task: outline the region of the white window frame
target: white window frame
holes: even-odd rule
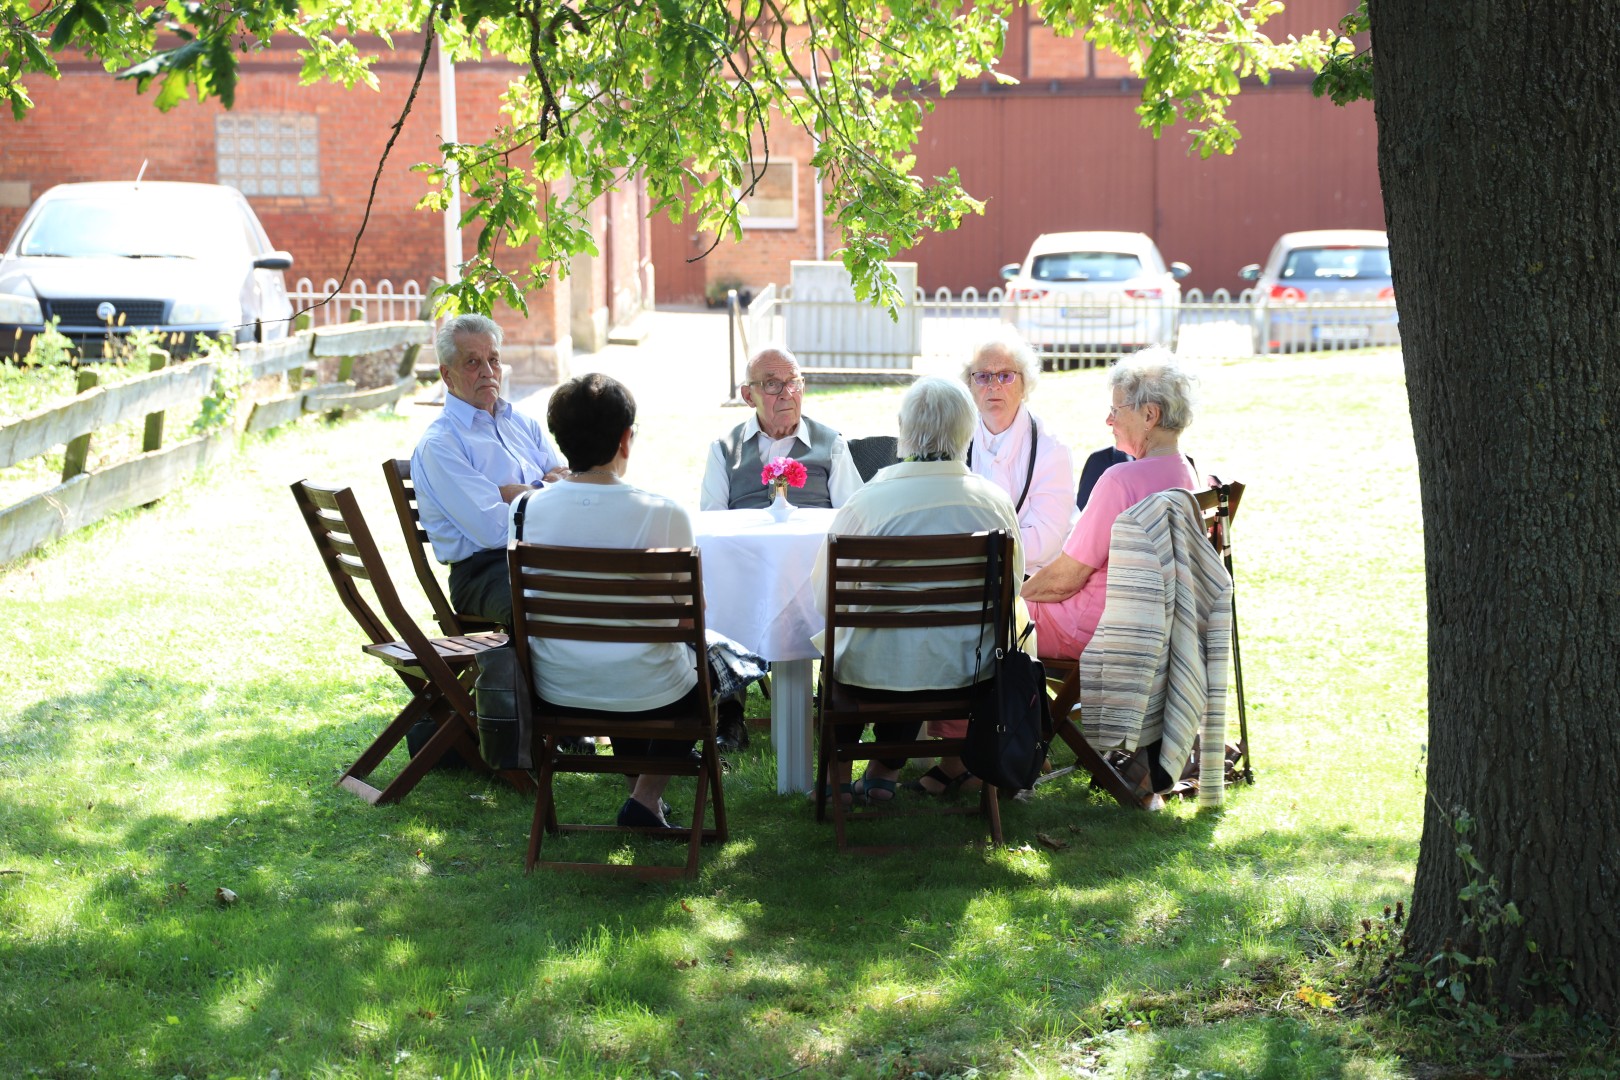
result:
[[[790,230],[799,228],[799,162],[795,159],[773,159],[762,164],[765,170],[784,168],[789,169],[792,215],[784,217],[758,216],[745,212],[738,215],[742,229],[767,229]],[[744,209],[748,206],[750,198],[746,197],[741,199]]]

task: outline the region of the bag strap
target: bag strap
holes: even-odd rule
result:
[[[1002,546],[999,536],[993,533],[987,539],[984,595],[981,604],[981,613],[989,612],[993,638],[997,643],[998,654],[1001,630],[1002,614],[1000,610],[1000,592],[996,587],[1002,576]],[[982,648],[985,623],[981,621],[975,647],[975,669],[973,684],[977,685],[982,667]],[[1001,664],[992,664],[992,679],[999,678]]]
[[[513,520],[513,535],[518,541],[523,542],[523,530],[527,501],[538,489],[531,488],[518,496],[515,504]]]
[[[1035,418],[1031,412],[1029,416],[1030,424],[1030,441],[1027,471],[1022,491],[1015,505],[1015,514],[1020,513],[1030,489],[1036,462],[1038,434]]]
[[[1036,464],[1038,433],[1035,417],[1030,412],[1030,443],[1026,475],[1022,491],[1015,503],[1015,515],[1021,512],[1031,486]],[[970,439],[966,454],[966,464],[971,472],[973,459],[973,443]]]

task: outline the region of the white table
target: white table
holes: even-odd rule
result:
[[[702,552],[706,625],[746,646],[772,662],[772,744],[777,756],[779,793],[812,790],[812,661],[821,655],[809,640],[824,627],[811,587],[812,570],[836,511],[828,509],[797,508],[787,520],[778,524],[766,510],[706,511],[694,515],[695,540]]]

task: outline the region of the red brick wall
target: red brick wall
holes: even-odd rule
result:
[[[707,279],[710,283],[734,278],[754,291],[771,282],[786,283],[791,277],[791,261],[815,258],[815,171],[809,163],[815,148],[812,139],[803,129],[784,123],[774,115],[770,130],[769,158],[771,162],[795,160],[797,179],[797,223],[795,228],[745,228],[741,244],[726,237],[704,259]],[[838,237],[829,224],[824,247],[829,254],[838,246]],[[713,238],[705,235],[705,243]]]
[[[931,236],[898,258],[918,261],[920,282],[925,288],[999,285],[998,266],[1022,257],[1035,234],[1066,228],[1118,228],[1147,231],[1157,238],[1167,257],[1193,263],[1192,286],[1240,288],[1235,270],[1287,228],[1343,226],[1383,227],[1370,106],[1340,109],[1310,96],[1306,77],[1279,76],[1266,88],[1249,81],[1232,108],[1244,135],[1236,155],[1207,162],[1187,154],[1185,128],[1170,129],[1159,141],[1143,130],[1135,113],[1140,93],[1125,60],[1076,36],[1060,39],[1021,6],[1011,10],[1002,70],[1022,81],[1017,87],[966,84],[941,101],[923,124],[916,173],[934,177],[955,166],[970,194],[988,201],[983,217],[968,216],[959,231]],[[735,278],[749,288],[790,280],[792,260],[815,258],[813,176],[808,135],[777,120],[770,125],[771,159],[800,161],[798,228],[745,230],[742,243],[724,240],[699,264],[706,283]],[[682,227],[667,227],[653,253],[663,299],[696,299],[681,262],[702,249]],[[1343,0],[1291,0],[1286,12],[1264,27],[1273,40],[1333,27],[1349,7]],[[830,258],[840,242],[829,225],[824,246]]]
[[[146,179],[218,182],[214,121],[223,109],[216,101],[184,103],[165,115],[128,83],[116,82],[97,65],[78,61],[65,64],[61,80],[34,79],[28,87],[37,105],[22,122],[5,121],[0,167],[0,193],[11,193],[0,207],[0,234],[8,240],[32,199],[57,182],[134,178],[146,159]],[[288,50],[245,58],[233,113],[311,113],[318,118],[320,195],[312,197],[248,197],[274,244],[295,256],[288,286],[305,277],[316,287],[342,275],[358,233],[379,159],[414,79],[421,39],[401,36],[390,59],[376,67],[380,91],[323,84],[299,86],[297,58]],[[377,182],[377,193],[348,277],[373,285],[387,277],[399,288],[407,278],[423,284],[445,274],[442,215],[413,208],[430,187],[425,175],[411,171],[413,164],[437,159],[440,136],[437,67],[431,60],[412,110]],[[479,139],[501,121],[498,99],[516,68],[501,62],[456,66],[459,138],[464,142]],[[566,287],[559,321],[556,299],[529,298],[537,316],[512,322],[512,328],[550,345],[568,324]],[[464,230],[464,255],[475,252],[478,223]],[[632,275],[638,261],[632,252],[622,258]],[[633,244],[635,229],[621,229]]]

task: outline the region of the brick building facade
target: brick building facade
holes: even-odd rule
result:
[[[356,243],[377,165],[415,77],[422,38],[401,34],[374,69],[380,90],[299,83],[300,64],[291,41],[243,58],[234,107],[227,112],[217,101],[188,102],[165,114],[127,83],[115,82],[97,63],[69,59],[60,80],[35,79],[29,85],[37,106],[21,121],[7,123],[0,159],[0,235],[9,238],[33,199],[58,182],[136,178],[144,166],[146,179],[229,183],[244,190],[274,244],[294,254],[288,285],[307,278],[316,288],[342,276],[353,252],[349,281],[427,282],[446,275],[443,216],[414,208],[429,187],[412,165],[437,159],[440,131],[438,68],[430,61],[414,104],[380,176],[363,236]],[[636,181],[593,205],[589,218],[602,255],[575,261],[570,274],[530,297],[527,317],[503,306],[494,315],[507,331],[506,356],[518,370],[540,375],[565,375],[573,347],[598,348],[611,326],[630,319],[651,301],[650,237],[645,227],[645,194]],[[517,69],[499,60],[456,65],[457,124],[461,141],[476,141],[500,122],[499,100]],[[464,231],[464,251],[474,251],[478,223]],[[507,252],[502,265],[517,265],[519,254]]]
[[[1237,267],[1263,259],[1277,234],[1302,227],[1383,227],[1371,105],[1340,108],[1311,96],[1306,75],[1278,75],[1269,86],[1247,85],[1231,109],[1244,134],[1236,155],[1205,161],[1190,153],[1184,129],[1153,139],[1136,121],[1140,89],[1123,60],[1076,37],[1059,37],[1024,8],[1012,11],[1002,69],[1020,80],[1015,87],[980,79],[941,100],[922,128],[916,172],[929,177],[957,167],[968,190],[988,206],[953,233],[930,236],[903,257],[918,261],[922,287],[991,287],[1002,264],[1021,259],[1036,234],[1071,229],[1136,229],[1154,236],[1166,257],[1192,264],[1191,287],[1238,289]],[[374,69],[380,91],[298,83],[300,65],[290,42],[245,57],[233,111],[212,102],[186,103],[166,115],[90,61],[66,61],[60,81],[32,80],[36,109],[7,127],[0,155],[0,234],[8,237],[32,199],[55,182],[134,177],[145,162],[149,179],[230,182],[244,189],[274,243],[296,257],[288,283],[307,277],[316,287],[342,274],[360,225],[376,165],[415,76],[421,37],[401,34]],[[742,241],[721,240],[649,214],[645,187],[631,179],[592,207],[589,220],[600,254],[574,259],[569,274],[529,298],[529,316],[500,309],[511,360],[537,374],[565,374],[573,348],[592,350],[654,300],[689,303],[731,285],[748,288],[789,280],[792,260],[832,256],[839,246],[837,230],[818,216],[818,188],[809,133],[780,121],[770,126],[771,157],[751,204]],[[380,180],[350,279],[426,282],[445,273],[442,216],[414,209],[427,184],[410,166],[437,158],[440,128],[437,67],[432,64]],[[462,141],[475,141],[500,122],[499,98],[518,69],[500,60],[457,65],[457,124]],[[1329,27],[1343,14],[1343,0],[1295,0],[1265,28],[1274,38]],[[276,153],[247,153],[274,137]],[[477,224],[466,229],[465,248],[472,251]]]
[[[1020,81],[1007,87],[986,79],[960,85],[924,120],[914,173],[931,178],[957,167],[967,192],[987,202],[983,216],[969,216],[955,232],[929,236],[901,258],[917,261],[922,288],[983,289],[999,284],[999,266],[1023,259],[1032,240],[1042,232],[1100,229],[1141,231],[1153,236],[1167,259],[1189,262],[1194,272],[1185,284],[1205,290],[1242,288],[1237,272],[1244,263],[1263,261],[1277,235],[1295,229],[1338,227],[1384,228],[1371,103],[1340,107],[1311,95],[1309,74],[1278,74],[1266,86],[1249,79],[1229,110],[1243,133],[1235,154],[1204,160],[1192,152],[1185,128],[1168,129],[1157,141],[1141,127],[1135,111],[1142,89],[1124,60],[1077,37],[1061,37],[1023,7],[1011,12],[1001,70]],[[700,299],[708,287],[731,285],[752,288],[789,280],[792,260],[830,256],[839,247],[836,231],[825,226],[818,246],[809,135],[779,122],[770,129],[771,162],[790,174],[795,208],[766,226],[746,223],[743,242],[722,241],[697,264],[686,263],[714,239],[656,219],[654,256],[661,302]],[[1288,9],[1264,26],[1273,40],[1333,27],[1347,10],[1342,0],[1289,0]]]

